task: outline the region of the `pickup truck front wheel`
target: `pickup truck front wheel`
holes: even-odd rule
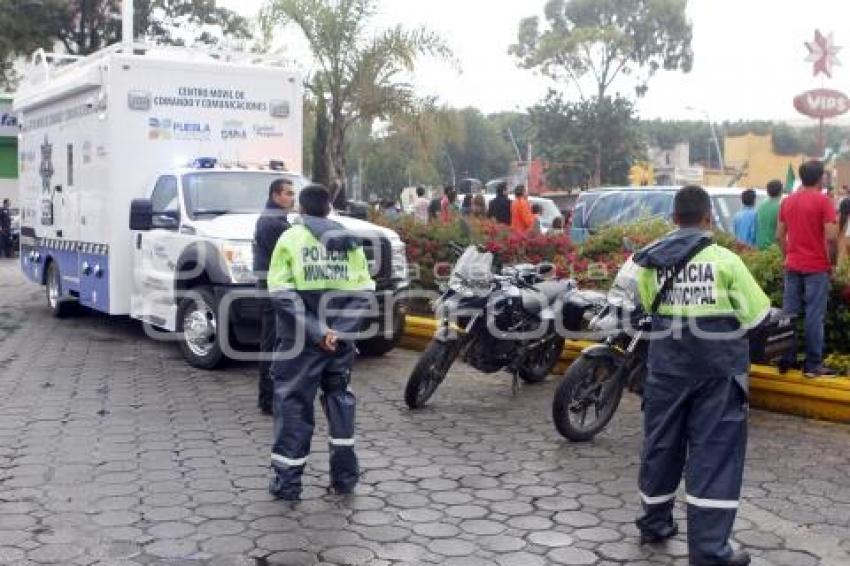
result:
[[[178,314],[178,331],[180,338],[179,343],[182,354],[187,362],[194,367],[206,370],[216,369],[226,360],[221,348],[219,329],[219,319],[213,293],[208,287],[197,287],[188,291],[180,303]]]

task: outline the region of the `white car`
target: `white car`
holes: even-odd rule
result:
[[[562,214],[553,201],[544,197],[533,196],[529,196],[528,199],[531,205],[538,204],[542,207],[542,212],[540,216],[541,232],[545,234],[551,232],[553,223],[556,218],[562,218]],[[485,193],[484,197],[489,207],[489,203],[495,198],[495,195]],[[513,200],[513,195],[509,195],[509,199]]]

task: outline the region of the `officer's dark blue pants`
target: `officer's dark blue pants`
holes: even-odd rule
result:
[[[349,388],[350,370],[355,354],[354,343],[339,341],[337,353],[329,354],[310,344],[295,358],[287,360],[276,360],[271,364],[274,383],[274,442],[272,452],[272,466],[277,478],[272,485],[276,494],[287,499],[297,499],[301,492],[301,479],[310,449],[314,426],[314,405],[318,388],[322,390],[321,402],[328,422],[331,486],[339,492],[348,492],[353,489],[359,479],[359,469],[354,447],[355,397]],[[278,349],[286,349],[289,344],[286,339],[278,338]]]
[[[689,553],[692,559],[726,559],[733,553],[729,542],[740,496],[746,448],[748,405],[746,376],[704,379],[656,373],[649,374],[644,393],[645,444],[643,448],[639,485],[645,514],[636,522],[641,531],[653,534],[669,533],[673,523],[672,513],[676,492],[684,469],[686,477],[688,536]]]
[[[271,375],[271,357],[276,347],[276,315],[271,298],[263,297],[260,299],[261,321],[260,352],[260,358],[258,366],[258,403],[260,407],[272,406],[274,387]],[[265,285],[260,285],[260,290],[265,292]]]

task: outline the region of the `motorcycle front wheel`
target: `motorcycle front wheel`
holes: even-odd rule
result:
[[[591,358],[582,356],[570,366],[555,393],[552,411],[554,424],[561,435],[573,442],[586,442],[593,438],[607,426],[616,411],[622,396],[623,388],[623,380],[619,378],[618,366],[613,360],[606,358]]]
[[[557,335],[553,335],[526,355],[522,365],[518,369],[518,375],[525,383],[534,384],[542,382],[550,373],[560,359],[565,343],[565,339]]]
[[[420,408],[428,401],[445,378],[459,352],[461,344],[460,340],[448,341],[432,340],[417,362],[407,382],[404,395],[407,406],[412,409]]]

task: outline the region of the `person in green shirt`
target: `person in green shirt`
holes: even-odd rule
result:
[[[783,184],[780,180],[771,180],[766,187],[767,191],[770,198],[759,206],[757,210],[756,227],[756,244],[759,249],[763,250],[768,248],[776,242],[776,236],[777,220],[782,196]]]

